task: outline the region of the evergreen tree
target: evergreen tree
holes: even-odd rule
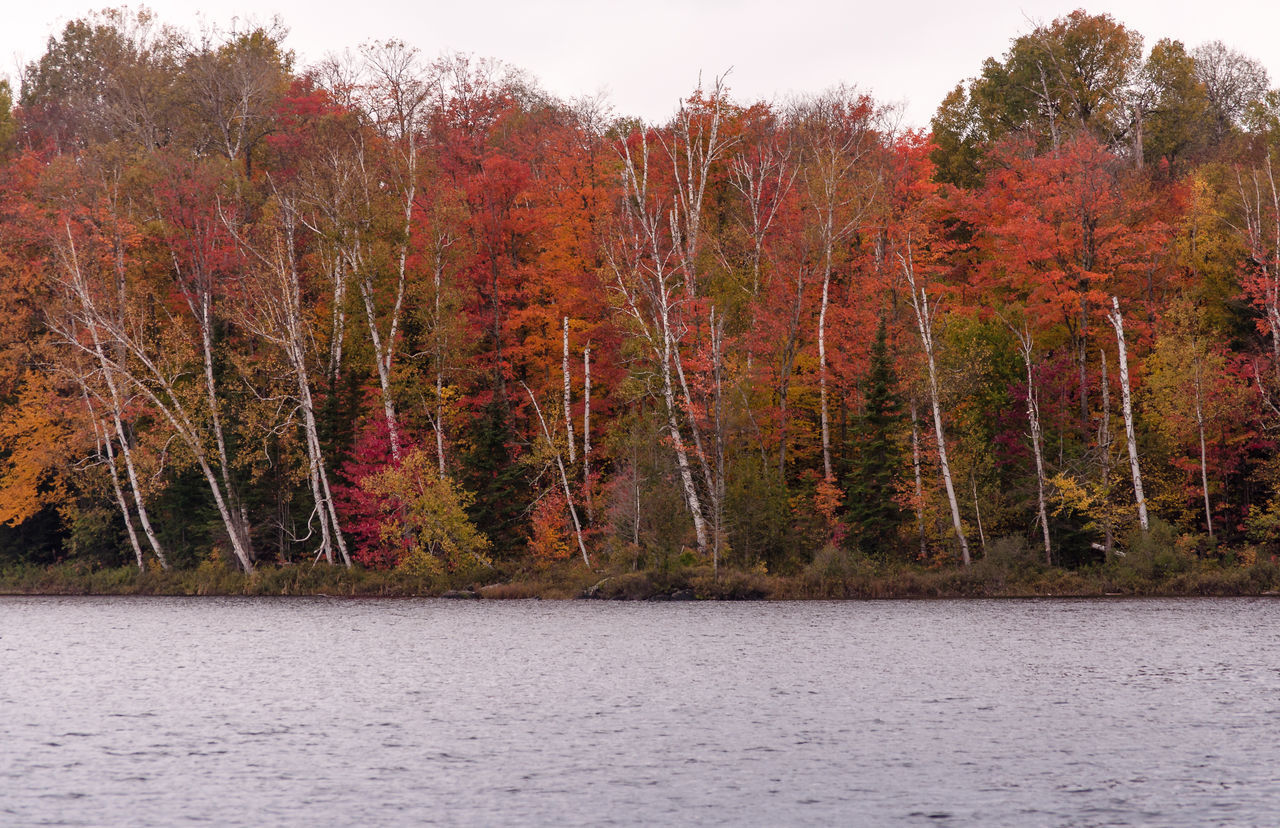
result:
[[[852,473],[846,480],[848,510],[847,519],[851,527],[850,540],[866,553],[884,556],[895,554],[898,544],[898,530],[904,515],[896,499],[895,478],[904,465],[903,452],[898,440],[903,421],[903,405],[897,393],[897,380],[887,346],[885,322],[881,318],[870,355],[870,365],[865,385],[865,410],[853,432]]]

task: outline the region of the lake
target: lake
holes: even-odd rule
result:
[[[771,825],[1180,826],[1280,824],[1280,602],[1267,599],[911,601],[784,603],[648,603],[398,600],[2,597],[0,601],[0,825],[642,825],[669,824]]]

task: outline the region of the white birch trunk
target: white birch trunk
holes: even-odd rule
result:
[[[830,253],[828,249],[824,273],[817,334],[819,362],[820,415],[824,480],[828,482],[834,481],[834,477],[831,457],[827,376],[827,367],[825,343],[825,330],[826,314],[829,302],[829,288],[831,272]]]
[[[1109,401],[1109,384],[1107,372],[1107,358],[1104,350],[1100,350],[1101,380],[1101,397],[1102,411],[1099,426],[1098,444],[1101,456],[1101,479],[1103,492],[1109,499],[1110,489],[1111,455],[1111,435]],[[1110,559],[1114,546],[1114,533],[1110,516],[1104,517],[1104,558]]]
[[[662,370],[664,399],[668,416],[668,425],[677,459],[677,464],[686,500],[691,512],[697,541],[700,551],[706,551],[708,544],[707,529],[702,507],[693,478],[684,441],[678,423],[677,414],[678,410],[671,373],[671,347],[668,339],[664,349]]]
[[[643,138],[640,143],[641,161],[637,164],[628,144],[622,143],[619,150],[627,196],[623,219],[629,226],[621,237],[625,262],[610,257],[618,288],[624,299],[626,311],[634,320],[649,344],[660,367],[663,400],[685,501],[692,518],[699,551],[707,552],[708,539],[703,507],[692,475],[686,445],[679,426],[681,413],[672,376],[673,364],[680,369],[679,348],[671,316],[680,303],[675,297],[669,266],[671,259],[682,254],[669,248],[663,238],[663,209],[651,196],[648,189],[649,145]],[[667,223],[674,235],[680,236],[676,210],[671,210]],[[696,427],[691,404],[687,410],[691,427]],[[686,272],[685,281],[690,282],[693,276]]]
[[[971,480],[972,492],[975,510],[975,516],[979,535],[980,543],[984,556],[986,555],[987,547],[985,532],[981,516],[980,507],[976,482],[976,476],[971,476]]]
[[[1013,330],[1019,341],[1023,357],[1027,380],[1027,412],[1036,473],[1037,489],[1037,508],[1038,520],[1041,525],[1046,565],[1052,565],[1052,548],[1048,523],[1046,489],[1046,476],[1043,455],[1043,440],[1038,402],[1038,392],[1035,382],[1033,370],[1033,342],[1030,331],[1025,328],[1021,331]]]
[[[105,360],[107,373],[113,372],[133,384],[156,408],[191,452],[207,482],[232,546],[233,555],[246,573],[253,570],[252,553],[248,545],[243,514],[234,509],[210,463],[205,446],[205,437],[183,404],[174,379],[161,369],[154,358],[129,330],[98,310],[86,278],[81,269],[69,224],[67,228],[68,245],[63,254],[68,279],[61,284],[79,304],[81,315],[80,321],[92,332],[97,346],[92,348],[84,344],[73,329],[56,330],[65,344],[99,360]],[[99,337],[99,331],[108,334],[116,345],[131,354],[140,367],[140,372],[134,373],[106,354]]]
[[[590,566],[589,560],[582,533],[582,529],[572,495],[564,463],[562,454],[552,439],[548,426],[535,396],[526,384],[525,389],[529,397],[539,421],[544,437],[554,452],[557,466],[564,493],[575,531],[575,536],[584,564]]]
[[[162,567],[166,572],[170,568],[162,546],[149,518],[135,466],[132,457],[132,449],[128,441],[118,409],[112,411],[118,440],[120,441],[121,451],[140,523],[149,544]]]
[[[584,348],[584,398],[582,434],[583,440],[583,496],[589,523],[594,521],[590,465],[591,443],[590,419],[591,405],[591,377],[590,366],[591,344],[588,340]]]
[[[571,380],[569,364],[569,316],[563,316],[562,357],[563,393],[564,419],[566,424],[569,465],[576,464],[576,441],[571,410]]]
[[[1207,466],[1207,457],[1205,433],[1205,419],[1203,413],[1203,397],[1201,371],[1201,363],[1197,356],[1195,368],[1195,411],[1199,442],[1200,475],[1201,477],[1207,532],[1210,539],[1214,537],[1212,511],[1208,489]]]
[[[927,556],[926,530],[924,512],[924,494],[921,464],[922,460],[920,445],[917,409],[915,398],[913,396],[910,401],[912,460],[913,464],[915,495],[915,511],[918,525],[920,552],[922,559]]]
[[[1107,315],[1117,335],[1122,401],[1122,410],[1125,426],[1132,477],[1140,527],[1145,534],[1149,529],[1148,514],[1141,476],[1134,424],[1127,358],[1127,353],[1122,318],[1117,297],[1112,296],[1112,311]]]
[[[101,448],[105,444],[105,451],[114,493],[126,528],[131,547],[135,551],[136,562],[140,571],[145,570],[144,555],[138,539],[128,505],[121,486],[113,448],[111,435],[107,432],[106,423],[102,421],[100,429],[99,424],[95,419],[94,428]]]
[[[937,379],[932,326],[932,312],[929,307],[926,289],[916,284],[909,240],[906,257],[898,254],[912,293],[912,302],[922,343],[926,354],[928,382],[940,468],[951,511],[953,527],[960,545],[963,566],[968,567],[971,562],[970,552],[961,517],[950,468],[942,419],[940,395]]]

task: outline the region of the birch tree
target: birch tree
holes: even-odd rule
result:
[[[110,295],[105,297],[84,265],[70,221],[65,225],[66,241],[58,244],[58,265],[54,286],[62,302],[59,315],[49,321],[62,346],[99,362],[109,372],[147,400],[193,457],[205,480],[227,532],[234,557],[244,572],[254,568],[246,518],[227,487],[229,471],[221,466],[225,445],[217,447],[212,416],[201,410],[208,398],[202,386],[206,373],[197,366],[204,364],[202,343],[196,342],[197,353],[191,353],[189,340],[178,318],[163,320],[169,325],[168,336],[149,336],[155,322],[138,313],[131,296],[118,314],[109,310]],[[187,386],[193,373],[198,379],[195,394],[188,393]]]
[[[869,98],[842,86],[822,96],[804,101],[795,107],[792,117],[800,136],[803,161],[800,175],[803,180],[807,207],[811,213],[819,243],[821,294],[817,324],[819,400],[824,480],[834,481],[831,454],[827,345],[827,321],[832,281],[841,247],[858,229],[879,193],[882,177],[869,162],[879,142],[876,127],[877,114]]]
[[[1034,365],[1034,341],[1029,327],[1025,325],[1020,329],[1009,326],[1018,341],[1026,372],[1026,408],[1036,473],[1037,493],[1037,519],[1041,526],[1046,564],[1052,565],[1052,550],[1048,520],[1048,514],[1046,494],[1046,475],[1043,454],[1043,441],[1039,403],[1039,389],[1035,380]]]
[[[709,540],[702,500],[695,482],[682,423],[687,408],[678,397],[685,387],[677,388],[676,366],[682,359],[678,345],[684,331],[678,315],[688,290],[681,282],[689,277],[680,267],[679,254],[670,242],[668,217],[671,209],[651,188],[651,153],[649,137],[643,134],[634,140],[619,143],[624,199],[618,238],[607,256],[624,313],[629,317],[656,362],[667,427],[675,455],[685,502],[691,514],[699,550],[707,550]],[[696,430],[696,423],[690,421],[688,427]]]
[[[329,466],[321,441],[314,387],[316,380],[312,352],[317,339],[304,305],[308,298],[304,291],[297,247],[300,224],[296,197],[277,190],[268,206],[268,215],[259,231],[259,238],[252,240],[227,223],[254,268],[245,288],[239,310],[241,324],[263,341],[274,345],[283,356],[293,390],[290,394],[300,417],[313,505],[311,519],[319,523],[321,537],[318,554],[332,564],[338,556],[347,568],[352,566],[333,495]]]
[[[962,564],[967,567],[971,562],[968,542],[965,534],[949,463],[943,422],[935,356],[934,319],[937,309],[936,304],[931,308],[926,285],[917,282],[911,238],[905,240],[905,250],[898,251],[897,255],[904,276],[911,292],[911,300],[922,347],[926,356],[927,382],[933,418],[935,437],[940,469],[950,508],[953,526],[961,551]]]
[[[1123,324],[1123,318],[1120,311],[1118,297],[1112,296],[1112,308],[1108,313],[1108,318],[1117,336],[1122,404],[1122,412],[1125,425],[1131,471],[1140,527],[1145,534],[1149,529],[1149,525],[1146,502],[1139,463],[1139,454],[1136,441],[1126,343]]]

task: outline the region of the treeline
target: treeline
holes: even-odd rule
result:
[[[431,61],[400,42],[368,44],[354,54],[298,68],[278,25],[189,37],[141,11],[116,10],[73,21],[24,72],[17,100],[0,85],[0,557],[24,565],[76,560],[182,569],[219,556],[241,567],[322,561],[431,575],[509,563],[666,567],[673,559],[783,574],[811,566],[816,554],[964,565],[998,547],[1066,567],[1106,560],[1157,529],[1188,555],[1270,555],[1280,543],[1280,407],[1280,97],[1262,64],[1223,45],[1144,40],[1111,17],[1078,11],[1020,36],[944,100],[928,133],[901,128],[897,111],[848,86],[780,104],[735,102],[722,79],[696,89],[662,125],[616,116],[599,100],[559,101],[506,65],[455,54]]]

